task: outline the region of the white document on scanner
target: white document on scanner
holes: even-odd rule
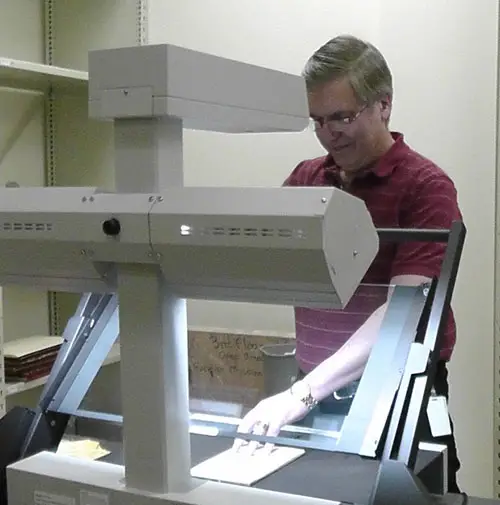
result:
[[[203,479],[235,484],[250,486],[297,459],[305,453],[305,449],[282,447],[276,447],[270,452],[261,447],[257,449],[253,454],[249,454],[242,450],[238,452],[233,449],[227,450],[202,462],[191,469],[191,473],[192,477]]]

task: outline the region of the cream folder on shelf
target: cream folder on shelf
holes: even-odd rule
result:
[[[33,336],[9,341],[4,344],[4,356],[7,358],[21,358],[25,356],[47,350],[60,345],[63,343],[63,338],[58,336]]]
[[[303,449],[283,447],[276,447],[270,453],[262,448],[257,449],[254,454],[245,454],[244,449],[240,452],[230,449],[206,460],[192,468],[191,473],[192,477],[229,483],[250,486],[297,459],[305,453]]]

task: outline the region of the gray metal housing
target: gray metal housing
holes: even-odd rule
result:
[[[378,236],[364,202],[334,188],[211,188],[207,194],[207,188],[173,188],[154,196],[100,193],[94,188],[64,189],[0,188],[0,284],[23,283],[73,291],[115,291],[119,264],[158,264],[171,291],[181,297],[334,308],[344,307],[354,293],[378,251]],[[102,224],[111,218],[121,223],[118,235],[106,235]]]

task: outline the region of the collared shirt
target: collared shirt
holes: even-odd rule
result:
[[[343,187],[340,170],[330,155],[303,161],[296,167],[283,184],[289,186],[335,186],[363,200],[377,228],[392,228],[449,229],[453,221],[462,219],[457,200],[457,192],[451,178],[433,162],[415,151],[406,144],[401,133],[392,133],[395,141],[389,150],[371,167],[354,178],[348,187]],[[446,245],[442,243],[418,242],[406,242],[399,244],[382,242],[377,255],[363,280],[363,284],[377,284],[382,287],[360,286],[348,305],[342,310],[321,310],[296,307],[295,312],[297,359],[302,370],[308,372],[340,348],[350,337],[386,299],[388,285],[393,277],[401,275],[420,275],[432,278],[439,274]],[[456,338],[455,321],[451,311],[442,343],[441,358],[448,361],[451,356]]]

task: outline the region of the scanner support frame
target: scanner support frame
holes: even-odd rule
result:
[[[390,399],[390,413],[383,424],[383,434],[376,446],[376,456],[380,461],[380,467],[369,505],[396,504],[403,494],[411,496],[410,505],[430,504],[429,492],[413,473],[420,435],[419,430],[431,392],[439,356],[438,348],[444,330],[466,232],[464,224],[456,221],[449,231],[442,232],[419,230],[416,235],[413,230],[378,230],[381,240],[424,240],[447,241],[446,251],[440,275],[426,289],[424,305],[418,291],[414,291],[413,316],[407,319],[413,322],[399,338],[404,343],[413,340],[410,346],[418,352],[409,352],[404,344],[395,355],[391,369],[393,377],[379,393],[379,399]],[[30,413],[14,411],[15,415],[29,416],[28,428],[22,439],[17,439],[18,453],[15,460],[22,459],[42,450],[56,450],[71,415],[79,415],[79,405],[118,335],[113,319],[118,317],[117,295],[86,294],[82,298],[77,311],[65,329],[63,345],[41,396],[37,410]],[[347,430],[334,450],[363,454],[363,446],[352,430]],[[275,439],[253,435],[243,435],[244,438],[263,442],[272,441],[286,445],[331,450],[319,444],[279,437]],[[119,423],[122,417],[81,411],[82,415]],[[361,390],[361,383],[356,398],[360,406],[370,392]],[[85,373],[79,373],[82,361],[86,363]],[[220,435],[234,438],[236,434],[232,431]],[[414,326],[416,313],[419,317],[418,329]],[[397,374],[402,365],[404,373]]]

